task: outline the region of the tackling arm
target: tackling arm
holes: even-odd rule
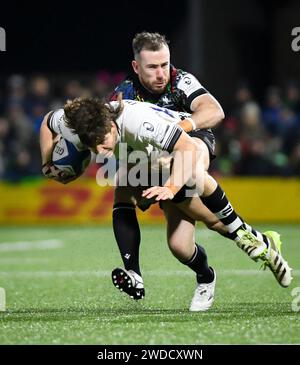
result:
[[[210,94],[206,93],[195,98],[192,102],[191,107],[192,112],[191,118],[187,118],[178,123],[187,133],[195,129],[205,129],[212,128],[219,124],[225,116],[222,108],[218,101]]]

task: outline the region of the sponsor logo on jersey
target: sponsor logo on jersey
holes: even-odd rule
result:
[[[192,81],[191,81],[190,77],[187,76],[183,78],[184,82],[188,85],[190,85]]]
[[[59,155],[63,155],[64,151],[64,148],[61,147],[57,145],[55,147],[55,152]]]
[[[155,131],[154,130],[154,126],[150,123],[148,122],[144,122],[143,125],[146,129],[147,130],[151,132]]]
[[[201,89],[202,85],[200,83],[192,74],[184,76],[181,80],[179,80],[177,87],[184,92],[187,97],[188,97],[194,92],[200,89]]]

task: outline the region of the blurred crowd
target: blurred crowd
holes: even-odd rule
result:
[[[218,159],[216,159],[215,170],[222,175],[265,176],[300,176],[300,91],[299,86],[295,81],[290,81],[284,87],[270,86],[265,92],[263,102],[258,103],[253,96],[249,87],[245,84],[237,88],[233,101],[232,107],[225,111],[226,119],[216,130]]]
[[[100,71],[95,75],[78,75],[73,79],[67,78],[63,76],[53,76],[37,75],[30,77],[25,77],[21,75],[13,75],[7,78],[4,82],[0,83],[0,179],[16,182],[25,179],[41,176],[41,163],[39,145],[39,131],[43,118],[49,111],[63,107],[66,101],[80,96],[94,96],[105,97],[111,93],[115,85],[117,85],[126,76],[122,73],[116,73],[112,74],[105,71]]]
[[[223,176],[241,175],[248,176],[300,176],[300,89],[296,82],[290,82],[282,88],[275,86],[269,87],[265,94],[263,102],[258,103],[247,84],[240,85],[232,97],[232,105],[224,108],[226,118],[215,131],[217,142],[217,158],[212,165],[213,173]],[[44,115],[50,110],[61,108],[67,99],[85,95],[92,95],[102,97],[107,97],[118,83],[126,76],[122,73],[110,73],[106,71],[100,71],[95,75],[85,76],[74,79],[67,79],[63,77],[38,75],[27,77],[20,75],[13,75],[0,82],[0,179],[15,182],[25,179],[41,176],[41,165],[39,147],[39,128]]]

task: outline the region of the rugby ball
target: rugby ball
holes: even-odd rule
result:
[[[63,138],[61,138],[56,144],[52,153],[52,161],[55,166],[61,170],[66,172],[70,176],[74,176],[78,177],[83,173],[89,164],[91,160],[91,152],[89,149],[79,150],[74,144]]]

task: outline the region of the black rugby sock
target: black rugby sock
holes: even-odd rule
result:
[[[228,200],[224,192],[219,185],[218,185],[215,191],[209,196],[205,197],[201,197],[201,199],[204,204],[210,211],[214,213],[217,218],[226,226],[231,237],[236,238],[236,231],[243,226],[244,222],[236,213],[231,204]]]
[[[232,240],[238,240],[237,231],[242,228],[250,232],[259,240],[265,242],[267,246],[270,244],[268,237],[264,234],[256,230],[245,222],[241,217],[237,215],[231,204],[228,200],[224,192],[218,184],[216,189],[210,196],[206,197],[201,197],[202,202],[208,207],[227,228],[229,233],[223,235]]]
[[[189,267],[195,272],[196,272],[197,282],[200,283],[211,283],[214,279],[214,273],[212,269],[208,266],[207,257],[206,253],[204,248],[198,244],[195,244],[195,251],[192,257],[189,261],[185,262],[181,261],[181,262]]]
[[[131,270],[135,271],[139,275],[141,275],[139,264],[139,249],[141,237],[140,232],[139,226],[134,205],[130,204],[123,203],[119,203],[114,205],[113,212],[113,228],[115,236],[119,249],[124,264],[125,270]]]

